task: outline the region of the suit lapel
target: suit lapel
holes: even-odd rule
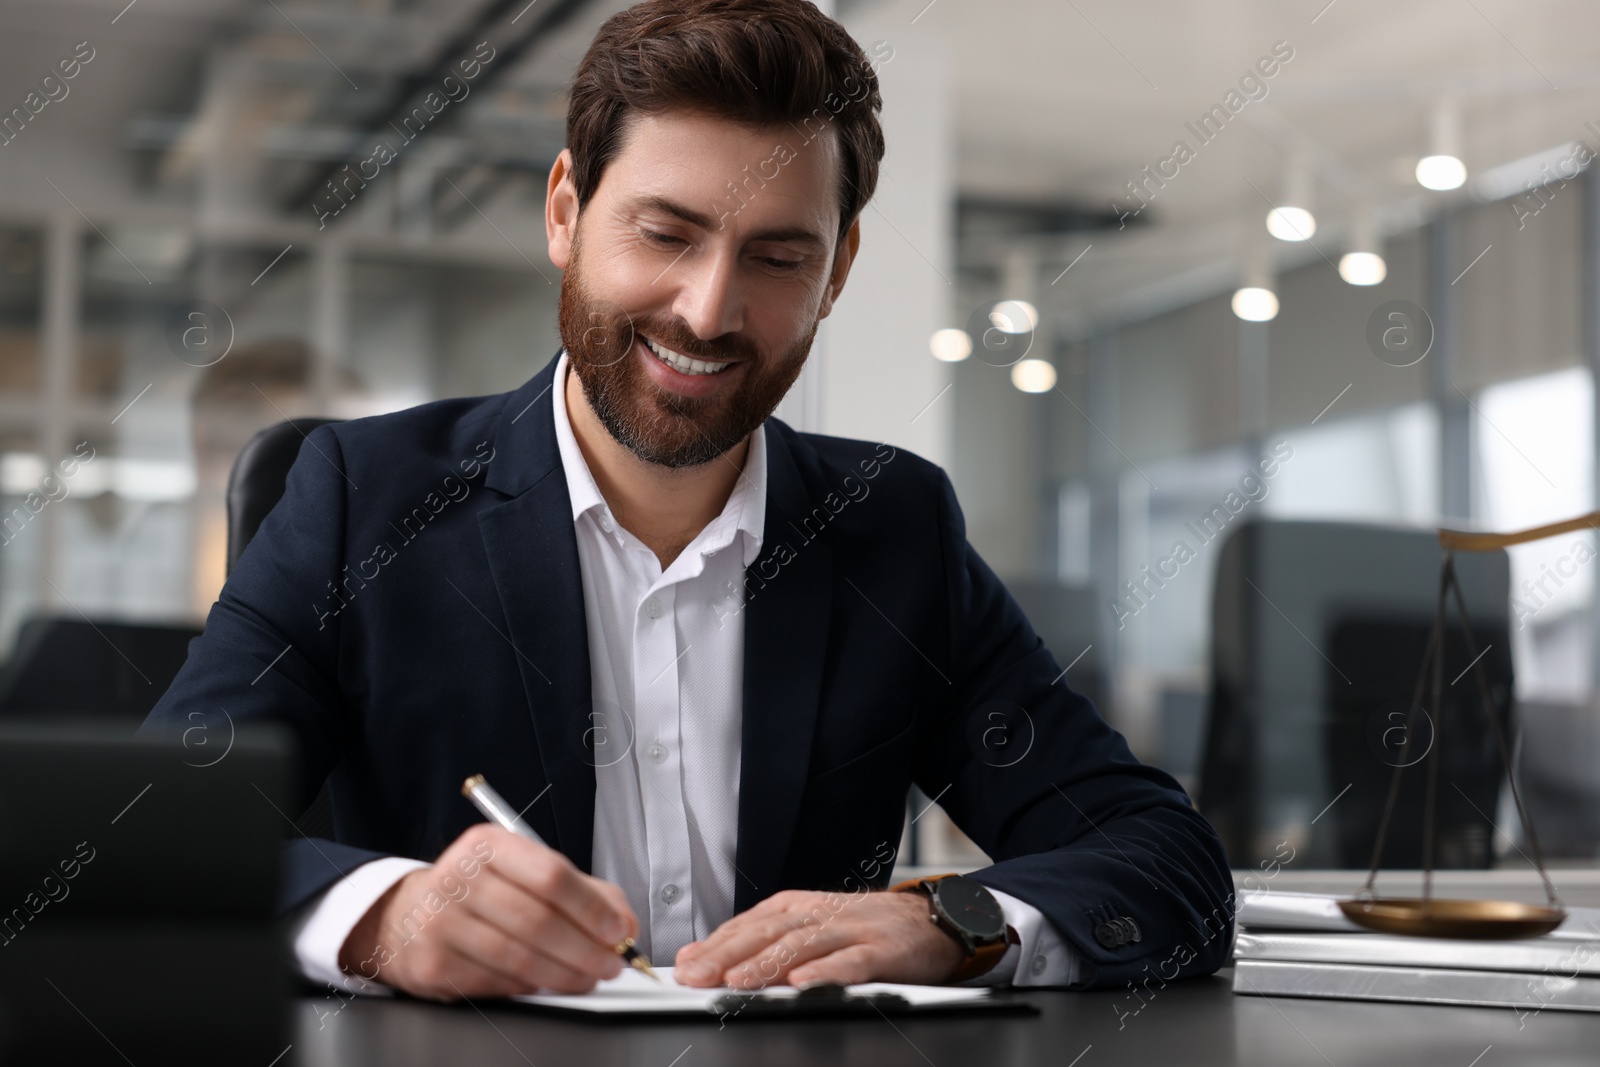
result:
[[[583,871],[591,871],[596,774],[591,760],[584,758],[592,702],[586,618],[579,559],[569,497],[555,437],[553,408],[554,361],[513,395],[496,425],[494,461],[489,465],[486,486],[511,497],[479,513],[480,533],[528,701],[549,796],[525,815],[542,835]]]
[[[770,419],[764,430],[768,447],[768,496],[762,553],[747,572],[741,759],[735,909],[741,912],[778,890],[807,777],[825,664],[833,578],[833,558],[826,540],[807,540],[800,523],[812,506],[785,434]]]

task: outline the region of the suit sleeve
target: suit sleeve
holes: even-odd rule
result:
[[[341,629],[338,612],[328,610],[344,555],[345,517],[349,494],[359,491],[347,475],[339,442],[331,427],[323,426],[309,434],[288,476],[284,497],[269,514],[231,574],[172,685],[150,713],[140,730],[179,733],[196,721],[214,721],[219,709],[235,724],[272,721],[288,725],[299,744],[300,756],[293,810],[283,811],[286,833],[295,833],[290,821],[306,808],[346,749],[354,714],[341,688],[339,666]],[[284,843],[278,910],[285,915],[379,853],[326,840],[301,837]]]
[[[1078,955],[1077,987],[1097,988],[1210,973],[1223,964],[1231,951],[1233,884],[1220,840],[1170,775],[1140,763],[1087,699],[1069,689],[1057,660],[1042,643],[1007,590],[966,541],[964,522],[948,479],[940,473],[938,502],[949,601],[950,699],[920,753],[916,781],[931,797],[945,791],[940,803],[960,828],[997,862],[973,874],[974,879],[1037,907]]]

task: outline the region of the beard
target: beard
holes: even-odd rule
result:
[[[595,296],[584,284],[579,242],[575,237],[559,295],[559,331],[571,365],[595,414],[613,438],[644,462],[674,469],[703,465],[727,453],[762,425],[794,383],[807,357],[819,323],[815,318],[799,343],[776,355],[764,354],[751,338],[729,333],[709,341],[699,339],[679,320],[657,316],[632,316],[613,303]],[[738,372],[744,376],[735,388],[709,397],[689,397],[664,391],[650,379],[635,352],[635,337],[645,338],[690,357],[715,361],[740,360],[746,365]]]

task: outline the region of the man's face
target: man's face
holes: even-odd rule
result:
[[[791,127],[749,129],[696,113],[635,116],[625,127],[622,145],[580,215],[560,162],[552,176],[547,218],[552,260],[565,271],[560,297],[561,337],[591,406],[613,437],[645,461],[674,468],[708,463],[739,443],[770,415],[800,372],[821,318],[828,314],[848,267],[853,238],[839,249],[838,150],[832,129],[809,141]]]

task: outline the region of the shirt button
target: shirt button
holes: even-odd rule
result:
[[[662,887],[659,895],[661,900],[665,903],[670,905],[676,902],[679,898],[681,894],[681,890],[677,885],[669,883]]]
[[[662,608],[658,598],[651,597],[644,602],[644,610],[648,617],[652,619],[658,619],[662,614]]]
[[[1041,954],[1035,956],[1031,962],[1030,967],[1031,973],[1036,976],[1042,974],[1046,968],[1047,964],[1047,960],[1045,956]]]
[[[599,518],[599,524],[604,532],[609,533],[614,532],[615,526],[613,521],[608,513],[602,512]]]
[[[665,746],[660,743],[653,743],[647,749],[647,756],[653,762],[658,764],[664,761],[667,755],[667,750]]]

